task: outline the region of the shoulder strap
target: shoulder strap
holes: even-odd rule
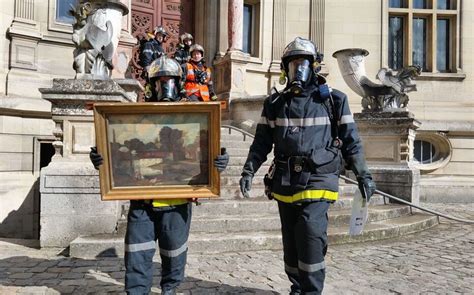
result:
[[[283,93],[278,91],[274,86],[271,90],[271,93],[268,98],[267,97],[269,103],[268,106],[269,106],[272,113],[274,113],[275,116],[282,107],[284,103],[285,99],[284,100],[284,95]]]
[[[329,115],[331,126],[331,132],[334,140],[333,145],[340,147],[341,142],[339,138],[338,130],[340,118],[332,96],[328,85],[326,83],[319,85],[319,90],[320,96],[323,100]]]

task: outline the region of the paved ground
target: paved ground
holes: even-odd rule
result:
[[[324,294],[474,294],[474,225],[455,223],[442,219],[441,225],[424,232],[393,240],[330,247],[327,257],[328,276]],[[10,241],[0,241],[0,294],[54,294],[65,293],[84,294],[121,293],[123,289],[123,261],[118,258],[104,258],[92,260],[74,259],[58,254],[61,249],[40,250],[19,245]],[[262,251],[255,253],[230,253],[217,257],[210,255],[189,255],[186,281],[180,286],[180,291],[185,294],[288,294],[289,284],[284,274],[281,252]],[[430,204],[433,209],[474,220],[474,204],[465,205],[445,204]],[[154,285],[158,286],[159,277],[157,272]],[[159,289],[154,287],[153,292],[159,293]],[[155,263],[159,270],[159,262]]]

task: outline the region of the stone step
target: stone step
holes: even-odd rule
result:
[[[234,147],[232,142],[231,145],[224,143],[226,142],[221,142],[221,146],[224,147],[226,147],[226,151],[228,152],[231,157],[234,156],[245,156],[245,158],[248,154],[250,145],[246,148],[245,148]]]
[[[230,176],[240,176],[242,172],[243,166],[244,165],[234,165],[234,163],[229,163],[229,164],[226,169],[221,173],[221,177]],[[270,162],[265,162],[259,169],[255,175],[256,175],[256,177],[260,176],[262,177],[268,172],[269,168]]]
[[[220,198],[226,200],[243,199],[243,198],[240,191],[240,187],[237,185],[233,186],[229,186],[221,187],[220,196]],[[257,181],[252,184],[252,188],[250,192],[250,199],[255,199],[259,198],[264,197],[264,189],[263,182],[259,182]]]
[[[193,206],[193,217],[216,215],[223,216],[234,215],[238,216],[243,215],[256,215],[264,212],[270,214],[278,213],[277,202],[268,200],[265,196],[261,195],[254,198],[245,199],[240,196],[239,199],[234,200],[214,199],[200,199],[200,206]],[[336,202],[331,205],[329,210],[339,210],[352,208],[353,199],[352,196],[341,195]],[[383,205],[384,201],[382,195],[375,194],[370,200],[369,206]],[[123,204],[123,210],[125,214],[128,212],[129,204],[128,202]]]
[[[256,200],[229,201],[213,200],[202,201],[201,205],[193,207],[193,213],[192,232],[220,232],[225,233],[229,232],[278,230],[280,226],[277,202],[260,198]],[[383,201],[380,196],[374,196],[371,200],[369,210],[369,221],[375,221],[402,216],[410,212],[408,206],[394,205],[383,205]],[[329,212],[329,222],[336,225],[349,224],[352,202],[352,197],[341,197],[338,201],[331,205]],[[125,234],[126,228],[126,220],[122,219],[118,223],[117,229],[119,234]]]
[[[230,134],[223,132],[221,132],[221,141],[239,141],[246,142],[250,145],[253,141],[253,138],[249,136],[245,136],[242,134]]]
[[[278,213],[269,214],[265,211],[259,215],[244,213],[240,215],[210,215],[193,217],[191,230],[195,233],[199,232],[206,233],[221,233],[238,232],[261,231],[265,232],[280,229],[280,221]],[[380,206],[370,206],[369,211],[368,222],[376,222],[388,219],[396,218],[410,213],[410,207],[398,205],[384,205]],[[349,224],[351,213],[350,209],[343,209],[341,210],[331,210],[329,213],[329,223],[335,226],[341,226]]]
[[[247,251],[270,250],[278,250],[282,249],[281,238],[280,232],[275,230],[263,232],[256,231],[231,233],[191,233],[188,243],[190,253],[217,253]],[[348,234],[348,226],[343,226],[335,227],[330,225],[328,230],[329,244],[337,244],[370,241],[399,237],[399,236],[414,233],[434,226],[438,224],[438,220],[436,216],[420,213],[366,224],[363,234],[351,238]],[[123,236],[114,234],[80,237],[71,242],[70,247],[70,255],[73,257],[84,258],[88,258],[100,256],[123,256]]]
[[[234,156],[230,155],[229,158],[229,166],[239,166],[242,168],[245,163],[247,159],[247,156]],[[265,162],[267,166],[268,165],[271,163],[272,159],[273,158],[267,158],[269,159]]]
[[[358,236],[349,236],[347,233],[348,230],[341,227],[332,227],[330,224],[328,230],[330,244],[343,244],[347,243],[372,241],[397,237],[414,233],[431,228],[439,223],[438,217],[430,214],[420,213],[415,213],[410,215],[366,224],[363,234]]]
[[[220,142],[221,147],[225,147],[227,150],[227,147],[230,147],[242,149],[247,149],[247,154],[248,152],[248,150],[251,144],[251,141],[231,141],[221,140],[221,144]]]

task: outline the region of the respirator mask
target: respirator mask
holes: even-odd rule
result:
[[[306,58],[300,57],[302,58],[297,58],[292,60],[288,62],[288,70],[287,77],[288,75],[289,86],[288,90],[296,95],[301,94],[303,91],[304,87],[311,77],[311,65],[310,61]]]
[[[175,79],[170,77],[171,78],[162,78],[156,81],[156,89],[158,100],[159,101],[176,101],[179,99],[178,94],[178,90]]]

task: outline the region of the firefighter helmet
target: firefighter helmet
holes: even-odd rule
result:
[[[288,61],[291,57],[296,56],[306,56],[310,58],[311,63],[315,62],[317,58],[317,48],[313,42],[309,40],[300,37],[296,37],[294,41],[290,42],[285,48],[283,52],[282,58],[282,65],[283,69],[287,70]]]
[[[189,50],[189,53],[192,54],[192,52],[197,50],[198,52],[199,50],[204,57],[204,49],[201,45],[197,44],[195,44],[191,46]]]
[[[155,35],[159,33],[163,35],[164,36],[168,36],[168,34],[163,26],[157,26],[156,28],[155,26],[154,33]]]
[[[150,79],[154,78],[165,77],[174,77],[181,78],[182,74],[182,69],[179,63],[175,59],[169,58],[163,55],[163,56],[153,61],[150,66],[148,73]]]
[[[180,41],[183,45],[184,43],[184,42],[186,39],[193,40],[193,36],[189,33],[185,33],[181,35],[180,36]]]

